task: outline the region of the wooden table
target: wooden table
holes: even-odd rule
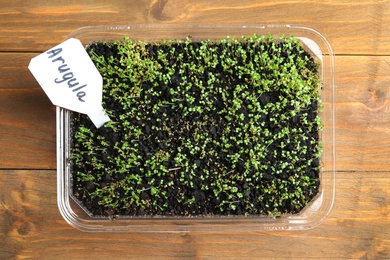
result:
[[[231,1],[190,0],[66,1],[42,1],[0,0],[0,11],[0,255],[0,259],[29,258],[39,259],[104,258],[154,258],[217,258],[234,257],[269,258],[273,257],[390,259],[390,32],[390,1],[257,1],[253,0]],[[61,42],[72,31],[83,26],[129,24],[136,23],[180,23],[203,24],[227,23],[242,24],[277,23],[306,25],[318,30],[328,37],[336,55],[335,85],[336,89],[336,152],[337,162],[336,197],[333,209],[328,217],[320,226],[308,231],[270,231],[247,233],[86,233],[72,228],[61,216],[57,207],[56,192],[56,168],[55,109],[26,67],[31,58]]]

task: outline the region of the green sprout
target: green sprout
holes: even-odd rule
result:
[[[190,39],[146,42],[126,38],[117,41],[92,43],[88,48],[89,55],[104,78],[103,95],[103,105],[111,120],[100,129],[96,129],[85,115],[73,113],[71,121],[72,130],[71,159],[73,179],[73,194],[93,215],[128,215],[137,216],[172,215],[181,216],[204,215],[270,215],[295,214],[302,210],[318,193],[320,182],[319,176],[322,147],[319,134],[322,128],[320,114],[322,106],[319,89],[319,65],[296,38],[282,36],[276,40],[273,36],[252,35],[238,39],[231,37],[215,41],[208,40],[195,42]]]

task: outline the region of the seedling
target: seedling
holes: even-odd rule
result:
[[[73,113],[72,118],[73,141],[71,151],[74,196],[94,215],[111,215],[152,216],[169,215],[182,216],[205,215],[269,215],[296,214],[312,200],[319,190],[320,159],[322,151],[319,134],[322,127],[319,114],[321,107],[318,64],[296,38],[282,36],[278,39],[268,36],[253,35],[239,39],[229,37],[216,41],[169,40],[148,43],[127,38],[120,41],[92,43],[88,48],[88,52],[104,79],[103,96],[103,106],[112,121],[97,130],[85,115]]]

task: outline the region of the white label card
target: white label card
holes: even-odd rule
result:
[[[103,81],[102,77],[90,58],[81,42],[77,39],[72,38],[33,58],[30,62],[29,69],[54,105],[62,107],[70,110],[88,115],[96,127],[98,128],[111,119],[105,113],[102,104],[102,93]]]

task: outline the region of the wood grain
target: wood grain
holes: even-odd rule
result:
[[[0,53],[0,161],[0,168],[28,168],[32,169],[41,168],[47,168],[54,169],[56,166],[56,158],[55,153],[56,149],[55,138],[56,131],[55,124],[55,109],[27,68],[30,59],[37,54],[30,54]]]
[[[243,233],[201,233],[197,232],[185,233],[86,233],[73,229],[62,219],[56,204],[56,174],[54,170],[40,171],[23,171],[1,170],[0,175],[0,182],[4,188],[0,191],[0,258],[27,258],[40,259],[44,258],[69,259],[84,256],[90,259],[110,258],[114,255],[120,259],[130,257],[136,258],[147,257],[180,258],[189,257],[198,259],[211,258],[222,258],[234,256],[269,259],[273,257],[287,258],[293,256],[304,258],[328,257],[341,259],[350,258],[379,259],[390,255],[390,180],[388,172],[339,172],[337,180],[338,191],[333,210],[325,221],[317,228],[307,231],[278,231]]]
[[[367,1],[334,0],[330,1],[306,0],[302,1],[290,0],[264,1],[252,0],[232,1],[183,0],[67,1],[14,0],[10,1],[0,0],[0,259],[111,259],[178,258],[210,259],[239,258],[261,259],[280,258],[390,259],[390,181],[390,117],[389,104],[390,95],[390,0]],[[132,24],[138,23],[225,24],[297,24],[311,27],[321,32],[329,39],[336,54],[335,89],[336,127],[336,197],[333,210],[320,226],[309,231],[223,233],[85,233],[74,229],[64,220],[58,210],[56,197],[55,110],[27,68],[30,58],[58,44],[72,31],[82,26]]]
[[[0,51],[43,51],[56,45],[60,42],[71,32],[80,27],[98,25],[120,25],[158,23],[207,24],[225,23],[244,24],[297,24],[311,27],[320,31],[329,38],[337,54],[359,54],[388,55],[390,42],[390,1],[294,1],[290,0],[268,1],[254,1],[250,0],[238,1],[230,0],[226,1],[156,0],[138,0],[107,2],[103,0],[70,2],[65,0],[57,1],[30,1],[16,0],[11,2],[0,0]]]
[[[390,58],[387,56],[372,57],[368,56],[360,57],[348,57],[336,57],[335,85],[336,103],[336,153],[337,169],[346,171],[377,170],[377,171],[390,170],[390,162],[388,159],[388,152],[390,148],[390,98],[389,94],[390,88]]]
[[[390,162],[387,155],[390,148],[390,94],[390,56],[336,56],[335,82],[336,112],[336,152],[337,170],[344,171],[390,171]],[[17,168],[54,169],[56,164],[55,147],[55,110],[46,96],[27,68],[29,61],[35,54],[9,53],[0,54],[0,88],[0,168]]]

